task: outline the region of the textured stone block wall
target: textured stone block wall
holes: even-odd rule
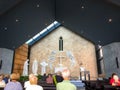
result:
[[[95,48],[94,44],[80,36],[63,27],[60,27],[53,31],[45,37],[32,46],[30,52],[30,72],[32,72],[32,64],[35,59],[38,61],[38,74],[41,74],[41,67],[40,63],[44,61],[48,63],[48,66],[46,68],[47,73],[55,73],[55,68],[59,67],[60,66],[59,63],[61,62],[63,68],[64,67],[68,67],[71,71],[71,76],[75,77],[79,77],[80,73],[80,66],[82,62],[82,66],[88,71],[90,71],[91,77],[91,79],[96,79],[98,75],[97,76],[97,72],[96,59]],[[63,38],[63,51],[61,52],[59,52],[59,37],[62,36]],[[73,56],[72,60],[67,56],[67,52],[72,54]],[[60,54],[62,54],[61,57],[60,59]],[[61,61],[60,60],[61,58]]]
[[[105,75],[106,77],[110,77],[113,72],[117,73],[120,77],[120,42],[115,42],[117,43],[112,43],[108,45],[104,46],[103,47],[103,57],[104,63]],[[117,67],[116,57],[118,60],[118,65]]]

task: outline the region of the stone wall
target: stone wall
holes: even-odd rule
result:
[[[9,49],[4,48],[0,48],[0,64],[2,60],[2,65],[0,65],[0,73],[6,74],[10,74],[12,71],[13,59],[14,51]]]
[[[114,42],[116,43],[112,43],[108,45],[103,46],[103,55],[104,65],[105,73],[106,77],[110,77],[113,72],[117,73],[120,77],[120,42]]]
[[[38,74],[41,74],[41,68],[42,70],[40,63],[45,61],[49,65],[46,68],[47,73],[55,73],[55,69],[59,68],[59,66],[66,67],[68,67],[71,71],[71,76],[75,77],[79,77],[80,73],[80,66],[84,67],[86,69],[84,70],[90,71],[91,77],[91,79],[96,79],[98,77],[97,72],[96,60],[95,47],[93,43],[74,33],[64,27],[60,26],[62,27],[60,27],[53,31],[42,39],[32,46],[30,52],[30,67],[29,69],[31,73],[32,71],[32,64],[34,60],[37,60],[38,62]],[[63,51],[60,52],[59,49],[59,37],[62,36],[63,38]],[[68,54],[71,54],[72,58],[69,57]]]

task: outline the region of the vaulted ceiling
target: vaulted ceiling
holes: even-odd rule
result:
[[[29,39],[42,30],[50,24],[55,21],[55,20],[59,22],[64,26],[68,28],[74,32],[86,38],[96,44],[106,45],[113,42],[120,42],[120,0],[0,0],[0,48],[4,48],[13,49],[13,50],[18,47],[24,43]]]

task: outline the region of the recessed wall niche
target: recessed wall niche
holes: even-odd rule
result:
[[[53,31],[49,34],[40,40],[31,47],[30,54],[30,63],[29,72],[32,73],[32,65],[34,60],[37,60],[38,62],[38,74],[41,74],[42,67],[40,63],[45,62],[49,65],[46,66],[46,73],[53,73],[51,74],[58,72],[56,71],[60,69],[59,67],[65,67],[69,68],[71,72],[71,76],[74,77],[80,77],[80,68],[81,66],[85,68],[85,70],[90,71],[90,76],[91,80],[96,79],[98,75],[97,74],[96,57],[95,51],[95,47],[93,43],[76,34],[68,29],[62,26],[60,26],[60,27]],[[59,51],[59,39],[62,35],[63,43],[63,51]]]

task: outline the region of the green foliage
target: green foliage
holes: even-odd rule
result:
[[[27,81],[28,80],[28,76],[20,76],[19,82],[20,81]]]
[[[20,77],[19,81],[23,81],[21,82],[28,81],[29,80],[29,76],[20,76]],[[42,75],[38,74],[40,75],[37,75],[39,81],[40,79],[41,81]]]
[[[38,74],[40,75],[37,75],[39,81],[40,80],[42,79],[42,75]]]

